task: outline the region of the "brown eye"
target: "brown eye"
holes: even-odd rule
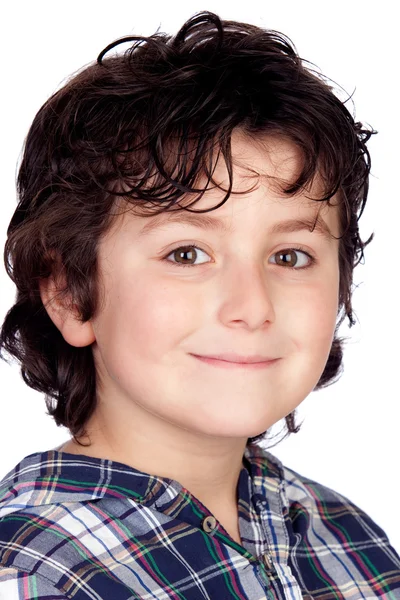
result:
[[[275,253],[271,256],[277,259],[272,263],[278,266],[288,267],[295,270],[305,269],[312,266],[316,261],[309,253],[298,248],[289,248]],[[194,244],[177,247],[162,259],[179,267],[193,267],[201,265],[211,261],[207,260],[199,263],[194,262],[199,259],[199,253],[209,257],[209,254]]]
[[[211,261],[204,261],[200,263],[195,263],[199,256],[202,252],[204,255],[209,256],[205,251],[198,247],[194,245],[188,245],[175,248],[165,259],[168,262],[180,267],[191,266],[196,267]],[[174,260],[169,260],[167,259],[172,256]]]
[[[285,266],[289,266],[294,267],[298,261],[296,254],[293,250],[289,251],[279,252],[275,255],[278,256],[277,263],[277,264]]]
[[[289,248],[275,253],[273,256],[276,257],[275,265],[299,269],[306,268],[313,263],[313,258],[306,252],[299,249],[293,248]]]
[[[175,250],[171,253],[176,261],[181,264],[192,264],[195,259],[197,254],[194,248],[190,246],[188,247],[183,247]]]

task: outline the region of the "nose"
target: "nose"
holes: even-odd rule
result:
[[[220,308],[220,318],[227,325],[237,324],[250,329],[256,329],[262,327],[265,322],[275,322],[275,309],[276,291],[268,280],[265,266],[248,261],[237,263],[226,271],[221,283],[222,297]]]

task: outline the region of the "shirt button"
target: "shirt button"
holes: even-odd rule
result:
[[[202,524],[203,530],[208,533],[211,533],[216,527],[217,522],[214,516],[208,516],[203,519]]]
[[[262,558],[263,562],[264,565],[267,570],[273,570],[273,566],[270,554],[269,553],[265,553]]]

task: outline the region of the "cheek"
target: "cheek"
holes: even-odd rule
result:
[[[145,272],[141,273],[136,271],[135,276],[130,279],[125,276],[118,276],[118,283],[114,282],[110,287],[109,298],[109,304],[100,319],[98,342],[101,343],[100,336],[112,347],[115,354],[133,356],[145,359],[154,356],[158,356],[176,343],[183,335],[187,335],[190,330],[190,324],[193,324],[195,307],[185,297],[184,291],[176,286],[169,286]]]
[[[328,279],[303,288],[291,301],[291,309],[285,308],[286,314],[290,314],[294,317],[288,320],[288,324],[293,332],[297,349],[318,355],[319,352],[328,354],[331,346],[337,321],[338,303],[338,278],[332,273]]]

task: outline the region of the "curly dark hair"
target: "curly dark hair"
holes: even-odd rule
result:
[[[339,245],[340,276],[338,322],[327,363],[315,390],[335,382],[342,373],[343,338],[337,338],[338,328],[347,315],[351,327],[355,322],[351,305],[353,270],[363,257],[363,249],[374,237],[362,242],[357,224],[367,201],[370,159],[366,143],[375,131],[357,123],[326,78],[301,60],[291,40],[281,33],[240,22],[221,20],[216,14],[206,11],[193,15],[174,36],[157,32],[149,37],[127,36],[107,46],[95,61],[75,75],[40,108],[28,132],[17,180],[19,202],[10,222],[4,254],[6,271],[17,287],[16,301],[6,316],[0,332],[0,353],[3,359],[6,352],[20,362],[22,377],[28,386],[45,394],[46,408],[57,424],[68,427],[75,439],[84,433],[86,423],[96,407],[96,371],[91,347],[74,347],[68,344],[50,318],[41,300],[39,281],[53,275],[58,256],[65,278],[64,294],[77,307],[82,323],[94,318],[99,304],[97,250],[100,238],[108,231],[120,203],[139,209],[142,217],[170,210],[191,210],[179,204],[179,200],[197,193],[193,204],[202,197],[210,181],[219,187],[212,177],[215,150],[223,155],[229,175],[229,188],[222,202],[209,210],[214,210],[226,202],[232,192],[231,134],[236,129],[253,138],[266,134],[277,134],[295,143],[302,153],[302,169],[296,181],[282,189],[289,197],[305,189],[318,173],[324,182],[323,196],[314,200],[328,203],[333,196],[339,198],[341,234]],[[125,53],[104,56],[119,43],[131,42]],[[293,411],[286,418],[287,433],[298,432]],[[204,188],[194,187],[203,173],[208,177]],[[247,440],[251,445],[266,436],[268,431]]]

